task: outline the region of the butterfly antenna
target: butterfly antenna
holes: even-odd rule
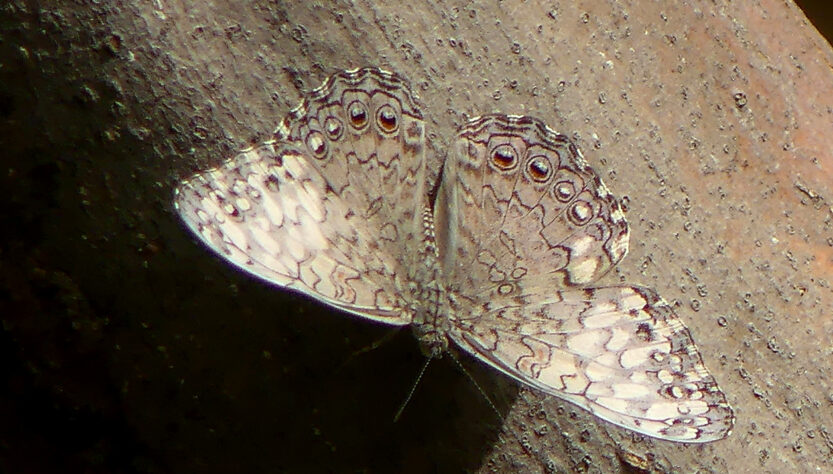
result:
[[[395,423],[398,421],[407,405],[412,397],[431,360],[431,358],[427,357],[425,362],[422,367],[417,377],[408,394],[398,410],[395,415],[393,421]]]
[[[503,423],[505,420],[503,416],[499,411],[496,406],[481,386],[473,376],[462,364],[453,352],[449,351],[447,352],[460,370],[466,375],[486,401],[495,413],[500,421]]]

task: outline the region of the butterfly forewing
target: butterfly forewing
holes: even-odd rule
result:
[[[179,185],[174,205],[187,224],[210,248],[235,265],[274,284],[297,290],[353,313],[391,324],[409,324],[413,316],[402,301],[409,291],[408,280],[418,256],[408,250],[418,245],[423,233],[422,210],[426,204],[423,151],[424,137],[421,114],[397,76],[376,70],[364,69],[336,74],[312,92],[280,125],[273,140],[245,151],[219,167],[197,175]]]
[[[638,287],[609,287],[589,290],[570,289],[552,292],[549,296],[533,295],[513,301],[491,301],[485,311],[459,320],[450,334],[457,344],[488,364],[513,377],[540,390],[570,401],[617,425],[659,438],[687,442],[705,442],[724,438],[732,427],[733,415],[714,379],[705,368],[688,331],[668,305],[649,289]]]

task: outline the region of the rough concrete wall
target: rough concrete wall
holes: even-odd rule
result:
[[[637,471],[792,472],[833,470],[833,389],[831,385],[833,242],[831,195],[833,112],[831,49],[791,3],[765,0],[754,2],[488,2],[270,2],[264,1],[44,2],[17,0],[0,7],[0,137],[4,164],[0,256],[3,382],[0,398],[0,458],[8,471],[86,468],[88,472],[353,471]],[[464,361],[504,415],[500,420],[465,376],[446,360],[432,364],[398,424],[390,421],[423,360],[407,330],[369,353],[353,355],[389,332],[329,310],[304,298],[269,288],[229,269],[194,242],[172,214],[171,189],[179,177],[219,162],[241,147],[265,137],[303,94],[337,69],[376,64],[406,75],[421,97],[430,133],[440,153],[466,117],[494,111],[540,116],[561,132],[572,135],[615,194],[628,197],[632,251],[607,282],[643,283],[674,302],[737,414],[736,431],[727,440],[704,446],[686,446],[642,438],[597,420],[574,406],[524,390],[470,361]]]

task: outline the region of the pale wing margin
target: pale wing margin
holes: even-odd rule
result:
[[[679,442],[700,443],[722,439],[730,434],[734,421],[733,412],[712,376],[705,367],[689,332],[668,304],[648,288],[623,286],[594,289],[560,291],[543,301],[519,301],[500,307],[500,303],[488,304],[486,312],[463,319],[455,319],[450,335],[457,344],[491,366],[535,388],[571,402],[612,423],[652,437]]]
[[[353,213],[301,151],[283,143],[267,142],[256,147],[245,150],[221,166],[198,174],[180,184],[175,193],[175,208],[188,227],[212,250],[237,267],[270,283],[304,293],[333,306],[360,316],[393,325],[408,325],[413,318],[397,298],[403,288],[396,271],[384,262],[385,255],[377,256],[361,247],[370,241],[357,230]]]

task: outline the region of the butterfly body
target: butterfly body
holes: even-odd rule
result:
[[[729,435],[734,419],[724,396],[706,369],[687,329],[669,306],[650,289],[637,286],[592,286],[627,254],[629,231],[622,208],[570,139],[531,117],[493,114],[471,119],[460,129],[443,166],[436,192],[429,176],[424,118],[409,87],[398,75],[373,68],[337,72],[315,90],[281,123],[271,140],[244,151],[222,165],[186,180],[178,187],[174,204],[186,224],[206,245],[234,265],[272,284],[304,293],[341,310],[389,325],[411,325],[425,355],[438,358],[452,344],[518,381],[571,402],[615,424],[654,437],[685,442],[713,441]]]

